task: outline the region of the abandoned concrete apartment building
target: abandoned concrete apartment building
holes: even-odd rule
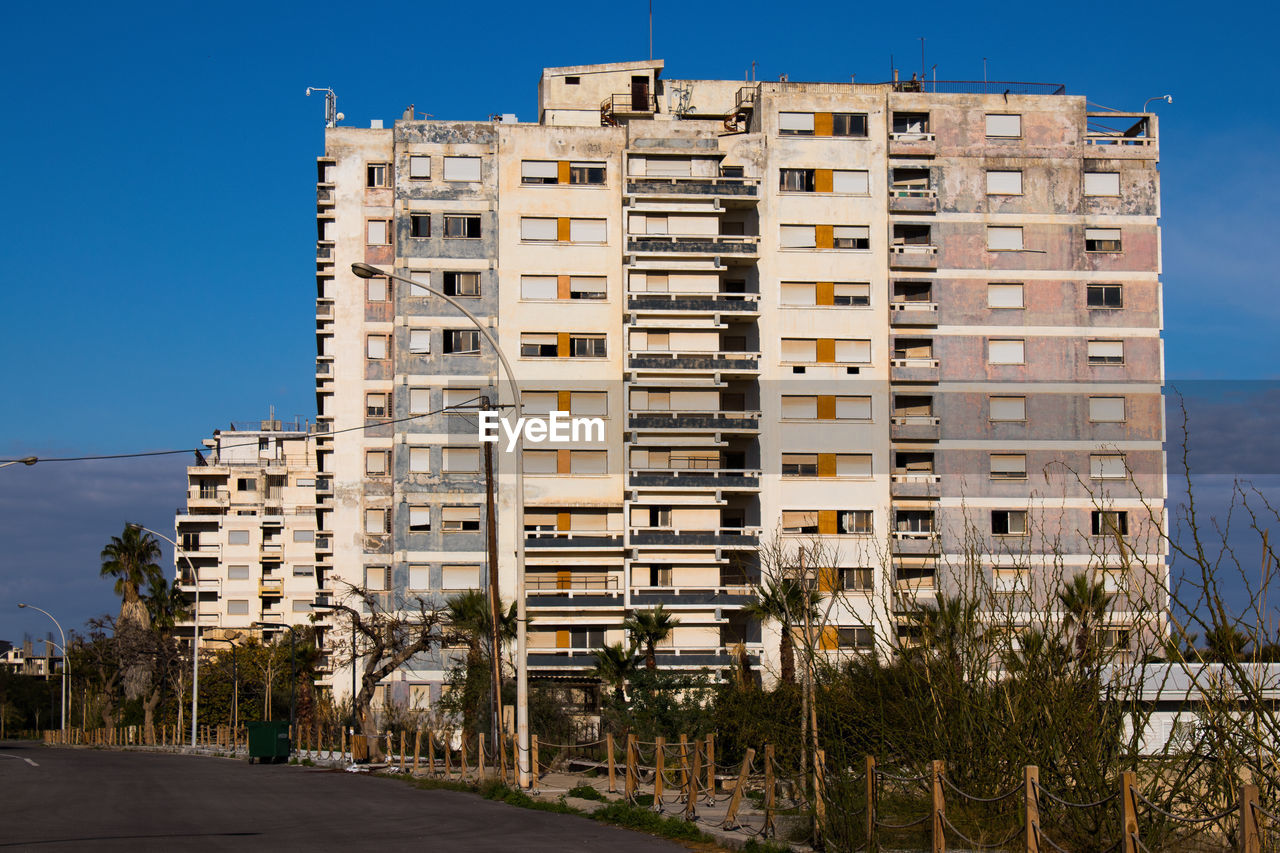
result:
[[[328,127],[318,165],[314,552],[308,552],[306,580],[319,603],[337,600],[352,583],[395,600],[445,596],[486,584],[485,487],[476,414],[479,397],[507,400],[494,353],[468,322],[443,301],[415,287],[350,272],[358,261],[434,286],[463,301],[496,333],[525,390],[525,416],[561,411],[604,419],[603,441],[525,445],[525,517],[513,524],[514,455],[497,446],[499,583],[508,601],[515,590],[514,536],[526,537],[531,674],[590,689],[595,648],[622,640],[625,615],[663,603],[680,618],[660,665],[725,673],[743,647],[767,682],[776,670],[776,629],[745,620],[762,542],[822,543],[827,565],[813,567],[823,593],[842,592],[821,646],[863,650],[907,627],[895,616],[934,595],[977,537],[992,588],[1014,593],[1054,559],[1123,585],[1107,545],[1117,534],[1147,546],[1148,509],[1163,513],[1164,473],[1157,121],[1148,113],[1091,115],[1083,97],[1043,84],[883,84],[662,80],[662,61],[544,69],[536,124],[505,116],[477,122],[402,119],[389,128]],[[441,694],[443,657],[431,654],[390,677],[383,697],[425,706]],[[335,655],[321,667],[336,696],[345,696],[351,673]],[[1046,485],[1041,472],[1055,460],[1080,474]],[[1114,613],[1109,641],[1124,642],[1127,613]],[[344,616],[326,613],[319,625],[342,636]],[[1162,568],[1163,549],[1139,556]]]

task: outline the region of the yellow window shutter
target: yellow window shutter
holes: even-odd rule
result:
[[[566,332],[558,332],[557,349],[557,356],[565,359],[571,355],[571,350],[570,333]]]
[[[569,242],[570,238],[570,219],[566,217],[562,217],[557,219],[557,240],[560,242]]]
[[[570,284],[570,275],[559,275],[557,278],[557,299],[568,299],[571,297]]]
[[[820,642],[820,649],[825,651],[828,650],[834,650],[838,648],[838,628],[835,626],[823,626]]]
[[[557,473],[564,474],[570,473],[571,461],[570,450],[566,449],[559,449],[557,452]]]
[[[556,630],[556,647],[564,649],[570,648],[570,630]]]
[[[833,117],[831,113],[814,113],[814,136],[833,136]]]
[[[566,390],[561,390],[557,392],[557,409],[560,411],[567,412],[571,411],[571,392]]]
[[[837,533],[837,510],[820,510],[818,513],[818,533],[824,535],[833,535]]]
[[[818,574],[819,591],[825,593],[830,593],[838,590],[838,585],[837,581],[838,575],[837,570],[833,567],[821,567]]]
[[[829,249],[834,247],[834,226],[830,225],[817,225],[815,228],[815,242],[816,248],[823,249]]]
[[[567,570],[562,570],[557,572],[557,589],[571,589],[571,572]]]
[[[829,193],[833,192],[833,171],[829,169],[817,169],[815,172],[815,192],[820,193]]]
[[[836,458],[835,454],[827,453],[818,454],[818,477],[836,477]]]
[[[817,397],[817,419],[830,420],[836,419],[836,398],[832,395],[823,395]]]
[[[815,304],[821,306],[830,306],[834,305],[834,282],[816,282]]]
[[[816,342],[816,362],[821,363],[835,363],[835,343],[834,339],[818,339]]]
[[[557,180],[559,184],[570,184],[570,161],[558,161],[558,175]]]
[[[556,529],[560,531],[567,531],[571,529],[571,512],[558,512],[557,514]]]

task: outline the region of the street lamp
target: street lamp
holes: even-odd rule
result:
[[[524,503],[523,454],[523,430],[518,432],[515,450],[515,485],[514,506],[516,542],[515,548],[516,578],[517,631],[516,644],[517,692],[516,712],[519,785],[524,789],[530,786],[528,701],[527,606],[525,588],[525,540],[523,528]],[[403,282],[443,299],[467,317],[493,348],[505,372],[512,392],[516,418],[522,417],[521,390],[514,373],[495,336],[466,308],[452,297],[430,286],[403,276],[384,272],[366,263],[352,263],[352,273],[363,279],[382,277]],[[495,667],[499,665],[495,649]]]
[[[1144,103],[1142,112],[1146,114],[1148,105],[1153,101],[1157,101],[1162,100],[1170,104],[1173,102],[1173,98],[1171,94],[1164,94],[1166,95],[1157,96],[1147,99]]]
[[[198,688],[199,666],[199,642],[200,636],[199,613],[199,577],[188,555],[182,553],[191,574],[191,579],[196,588],[194,599],[192,619],[193,623],[193,657],[192,672],[193,676],[191,718],[191,745],[193,749],[197,744]],[[137,523],[127,523],[127,527],[146,532],[158,537],[171,544],[178,555],[182,550],[180,545],[173,539],[163,534]],[[175,583],[178,580],[175,568]]]
[[[295,626],[277,623],[257,621],[252,624],[260,627],[287,628],[290,636],[291,691],[290,702],[290,716],[291,736],[295,736],[292,731],[296,725],[296,670],[295,647]]]
[[[0,464],[0,468],[6,467],[20,463],[30,467],[38,462],[38,457],[34,456],[30,456],[22,458],[6,461]]]
[[[23,603],[18,603],[18,608],[29,608],[42,613],[52,620],[59,631],[62,641],[63,661],[61,715],[61,729],[65,736],[67,728],[67,706],[69,694],[69,663],[66,644],[65,635],[59,622],[47,611],[41,608]]]
[[[355,701],[357,693],[356,685],[357,635],[357,615],[354,610],[343,605],[313,603],[310,607],[314,610],[325,612],[342,610],[348,612],[351,618],[352,632],[351,657],[351,674],[352,678],[351,695],[351,714],[349,721],[353,736],[356,719]]]

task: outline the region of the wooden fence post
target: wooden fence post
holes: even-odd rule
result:
[[[877,790],[876,782],[877,778],[876,758],[868,754],[865,758],[865,809],[866,823],[865,830],[866,848],[869,852],[875,849],[876,800]]]
[[[399,745],[399,768],[400,772],[404,772],[406,768],[406,742],[405,733],[402,729],[400,732]]]
[[[344,726],[340,728],[340,754],[345,760],[346,748],[346,727]]]
[[[415,733],[414,745],[413,768],[414,775],[418,773],[420,768],[421,737],[422,733],[419,727]]]
[[[530,780],[531,790],[537,791],[538,787],[539,771],[539,761],[538,736],[534,733],[530,738],[530,748],[531,770]]]
[[[466,741],[464,737],[461,742],[459,753],[459,762],[460,766],[459,770],[460,774],[460,778],[465,778],[468,768],[466,758]]]
[[[681,791],[680,802],[685,802],[688,796],[689,784],[689,761],[687,737],[683,733],[680,737],[680,787]]]
[[[709,733],[706,737],[706,742],[705,753],[707,766],[706,771],[708,804],[715,805],[716,781],[716,767],[714,759],[714,734]]]
[[[1135,795],[1136,781],[1136,774],[1132,771],[1124,771],[1121,775],[1121,791],[1120,795],[1121,813],[1122,849],[1123,853],[1138,853],[1139,832],[1136,817],[1136,799]]]
[[[482,781],[485,777],[486,773],[485,748],[485,733],[481,732],[478,736],[477,763],[477,769],[478,779]]]
[[[612,733],[606,733],[608,785],[608,793],[616,793],[615,762],[615,752],[614,739]]]
[[[634,802],[636,789],[636,779],[637,775],[635,766],[637,757],[636,735],[628,733],[626,745],[625,758],[624,796],[628,802]]]
[[[820,844],[825,833],[826,815],[825,788],[825,751],[818,748],[815,752],[813,769],[814,773],[815,838]]]
[[[1261,853],[1261,837],[1256,806],[1259,801],[1259,793],[1257,785],[1251,784],[1242,785],[1240,793],[1239,846],[1240,853]]]
[[[751,762],[754,757],[755,749],[748,748],[736,783],[729,803],[725,818],[721,828],[728,829],[736,828],[737,824],[735,819],[748,778]]]
[[[428,729],[427,738],[428,760],[428,775],[434,775],[435,766],[434,745],[434,733]]]
[[[452,760],[450,747],[449,743],[442,739],[442,747],[444,754],[444,774],[446,779],[452,775]]]
[[[1040,849],[1039,838],[1039,831],[1040,823],[1038,797],[1038,766],[1028,765],[1024,769],[1025,833],[1025,853],[1039,853]]]
[[[664,790],[665,748],[665,737],[658,735],[655,739],[655,759],[654,804],[655,809],[661,811]]]
[[[699,766],[700,748],[697,739],[693,742],[691,755],[685,737],[681,735],[682,747],[685,762],[684,769],[687,782],[686,797],[684,808],[684,815],[686,820],[694,821],[696,814],[698,777],[700,773]]]
[[[945,853],[946,847],[944,828],[945,806],[942,778],[945,771],[945,762],[938,760],[931,762],[932,820],[932,853]]]
[[[774,831],[774,815],[776,799],[776,782],[774,774],[774,745],[766,744],[764,748],[764,795],[765,799],[764,803],[765,815],[762,835],[768,839]]]

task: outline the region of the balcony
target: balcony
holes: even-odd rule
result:
[[[894,441],[940,441],[940,418],[930,415],[907,415],[905,416],[892,416],[890,420],[890,438]]]
[[[759,488],[760,471],[747,469],[716,469],[668,468],[664,469],[632,469],[628,479],[629,486],[636,488],[717,489],[732,490],[755,490]]]
[[[526,550],[575,550],[620,548],[622,544],[622,532],[616,531],[529,530],[525,530]]]
[[[334,310],[333,300],[327,299],[322,299],[316,301],[316,319],[329,318],[333,317],[333,308]]]
[[[665,256],[682,255],[721,257],[726,255],[745,258],[758,256],[759,237],[755,235],[746,236],[740,235],[628,235],[626,251],[630,254],[656,254]]]
[[[734,549],[739,548],[753,548],[758,545],[760,534],[759,528],[743,527],[726,527],[715,530],[692,530],[641,528],[631,528],[628,537],[628,545],[634,547],[656,546],[661,547],[714,547]]]
[[[265,577],[260,580],[259,587],[259,596],[264,597],[270,596],[275,597],[283,595],[283,578],[267,578]]]
[[[914,498],[939,498],[941,490],[941,476],[931,473],[921,473],[893,472],[890,479],[890,491],[891,497]]]
[[[646,89],[610,95],[600,103],[601,126],[617,126],[622,118],[649,117],[657,112],[658,106],[656,95],[650,93]]]
[[[938,304],[930,301],[891,301],[890,306],[890,319],[891,325],[900,326],[936,326],[938,321]]]
[[[890,213],[912,214],[917,213],[935,213],[938,209],[937,190],[925,188],[890,188],[889,193],[888,208]]]
[[[936,532],[931,530],[898,530],[892,532],[892,545],[894,554],[911,555],[930,555],[938,553],[939,547],[939,539]]]
[[[332,262],[334,256],[335,244],[331,241],[323,241],[317,242],[316,255],[317,261],[326,262]]]
[[[333,356],[318,356],[316,362],[315,375],[317,379],[330,378],[333,374]]]
[[[187,494],[188,506],[196,506],[220,505],[229,501],[229,491],[225,488],[216,488],[201,487],[197,488],[189,488]]]
[[[724,198],[733,200],[740,199],[755,201],[759,195],[759,180],[754,178],[722,177],[631,177],[626,180],[625,195],[630,196],[657,198],[687,198],[691,196]]]
[[[916,243],[910,244],[895,243],[889,246],[889,264],[891,269],[920,270],[936,270],[938,266],[938,249],[936,245]]]
[[[686,647],[682,648],[661,648],[657,649],[658,666],[663,669],[721,669],[738,664],[738,658],[734,649],[725,647]],[[597,663],[595,649],[585,648],[530,648],[529,653],[529,666],[539,669],[555,669],[594,670]],[[747,644],[749,664],[754,668],[760,667],[761,645],[757,643]]]
[[[698,411],[694,412],[655,412],[631,413],[628,417],[628,429],[635,431],[690,432],[759,432],[760,411],[724,411],[716,412]]]
[[[921,131],[901,131],[889,133],[889,156],[935,156],[937,149],[935,136],[932,132]]]
[[[713,293],[700,294],[692,293],[629,293],[627,307],[629,311],[668,313],[684,313],[695,312],[744,314],[759,314],[759,294],[746,294],[736,295]]]
[[[759,599],[750,585],[710,586],[632,587],[630,596],[631,606],[637,608],[649,608],[661,605],[667,609],[698,608],[741,607]]]
[[[890,360],[890,381],[903,383],[914,382],[935,383],[939,381],[940,369],[940,363],[938,359],[929,357],[913,357],[909,358],[894,358]]]
[[[323,208],[332,207],[336,202],[335,188],[330,184],[319,184],[316,189],[317,208]]]
[[[1096,150],[1087,152],[1089,156],[1099,156],[1114,159],[1124,158],[1153,159],[1157,157],[1157,140],[1153,135],[1149,116],[1143,113],[1088,113],[1084,144]]]
[[[629,355],[628,362],[628,370],[717,372],[728,373],[740,372],[753,373],[759,372],[759,357],[758,353],[736,352],[698,352],[694,353],[651,352],[640,355]]]

